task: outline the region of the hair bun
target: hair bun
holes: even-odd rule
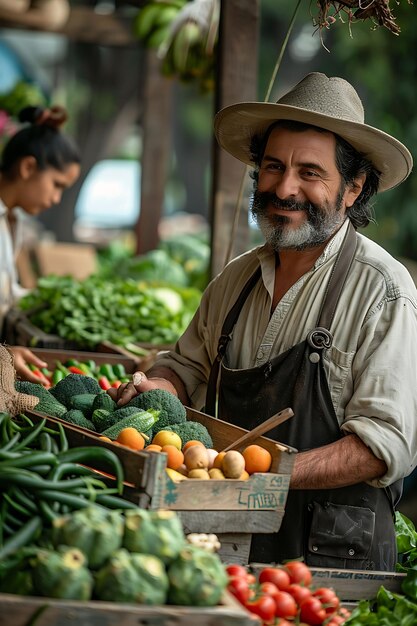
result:
[[[68,120],[68,114],[64,107],[57,105],[47,108],[37,107],[33,106],[27,107],[21,110],[18,117],[21,122],[28,122],[35,125],[40,126],[42,125],[58,129],[60,127]]]
[[[65,123],[68,118],[68,115],[65,109],[62,106],[56,105],[50,108],[41,109],[40,113],[35,122],[36,125],[43,125],[58,129],[61,126]]]

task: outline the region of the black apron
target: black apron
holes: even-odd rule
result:
[[[319,447],[336,441],[343,436],[334,409],[323,364],[323,351],[331,347],[332,337],[329,331],[339,297],[356,250],[356,232],[350,224],[330,277],[316,328],[311,331],[305,340],[261,366],[243,370],[228,369],[225,359],[226,348],[244,302],[261,275],[260,267],[249,280],[225,320],[218,346],[218,354],[212,368],[207,391],[206,412],[215,415],[217,378],[220,364],[221,368],[218,402],[219,418],[250,430],[278,411],[291,406],[294,416],[267,434],[267,436],[302,451]],[[401,494],[402,480],[386,489],[379,489],[363,483],[347,487],[328,490],[289,490],[283,519],[279,533],[253,535],[250,562],[281,562],[302,557],[308,565],[316,567],[394,571],[397,560],[397,554],[394,524],[394,507]]]

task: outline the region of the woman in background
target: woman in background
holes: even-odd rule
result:
[[[25,214],[35,217],[60,202],[63,191],[74,184],[80,173],[80,156],[77,148],[70,139],[59,130],[67,118],[67,112],[61,107],[44,108],[38,107],[27,107],[19,113],[18,120],[26,125],[10,139],[3,149],[0,166],[0,338],[4,341],[2,330],[5,315],[9,309],[26,291],[19,285],[16,264],[16,258],[22,243],[22,220]],[[27,348],[11,346],[10,351],[14,357],[15,369],[20,378],[34,382],[41,382],[39,378],[32,373],[28,365],[33,364],[42,368],[47,365]]]

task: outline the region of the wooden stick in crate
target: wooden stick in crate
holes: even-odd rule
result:
[[[281,424],[294,415],[294,414],[291,408],[287,408],[275,414],[269,418],[264,422],[253,429],[249,431],[222,450],[225,452],[232,449],[237,449],[259,437],[273,429],[275,427]]]

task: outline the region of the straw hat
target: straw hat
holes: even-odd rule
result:
[[[328,130],[341,136],[359,152],[369,159],[381,174],[379,191],[384,191],[394,187],[406,179],[412,170],[413,161],[410,152],[401,142],[384,132],[366,124],[364,120],[364,109],[358,94],[350,83],[340,77],[328,77],[322,73],[315,72],[309,74],[290,91],[279,99],[277,103],[265,102],[245,102],[228,106],[218,112],[214,121],[214,131],[220,146],[236,158],[249,165],[255,165],[251,159],[250,144],[253,136],[263,134],[271,124],[280,119],[303,122]]]

